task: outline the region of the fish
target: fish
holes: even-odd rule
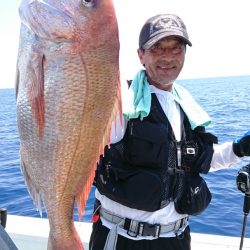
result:
[[[40,213],[45,209],[50,227],[47,249],[52,250],[83,250],[83,245],[74,225],[73,212],[75,202],[77,206],[79,219],[83,216],[86,203],[95,174],[96,165],[106,146],[110,144],[110,130],[122,111],[121,103],[119,63],[119,51],[120,47],[118,25],[113,0],[22,0],[19,7],[20,25],[19,45],[16,69],[16,111],[17,123],[20,141],[20,164],[23,176],[29,192]]]

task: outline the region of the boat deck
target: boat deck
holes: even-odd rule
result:
[[[9,215],[8,214],[6,231],[7,231],[19,250],[47,250],[47,240],[49,232],[49,225],[47,219],[35,218],[19,216]],[[235,250],[239,249],[240,243],[240,238],[236,237],[219,236],[218,235],[191,233],[192,241],[192,250],[208,249],[219,250]],[[91,231],[91,223],[79,222],[75,222],[76,227],[84,244],[85,250],[88,250],[88,243]],[[243,248],[245,250],[250,249],[250,238],[245,238]]]

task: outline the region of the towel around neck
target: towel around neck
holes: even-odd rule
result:
[[[141,120],[149,115],[151,104],[151,93],[145,70],[140,70],[136,75],[131,84],[126,95],[125,100],[123,100],[123,107],[124,109],[123,114],[125,119],[128,120],[134,118],[140,118]],[[189,120],[190,124],[193,129],[198,126],[206,126],[210,124],[211,120],[207,113],[201,108],[189,93],[186,89],[174,82],[172,92],[175,98],[175,101],[179,103],[183,110],[186,114]]]

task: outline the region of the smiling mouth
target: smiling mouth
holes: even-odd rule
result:
[[[169,70],[176,69],[176,67],[174,66],[159,66],[158,64],[157,68],[164,70]]]

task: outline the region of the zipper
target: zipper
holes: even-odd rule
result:
[[[181,169],[182,156],[181,155],[181,141],[177,142],[176,141],[177,155],[177,165],[178,169]]]
[[[182,141],[175,141],[176,145],[176,152],[177,162],[177,166],[175,167],[173,172],[175,173],[173,174],[181,174],[185,171],[182,168],[182,152],[181,147]]]

